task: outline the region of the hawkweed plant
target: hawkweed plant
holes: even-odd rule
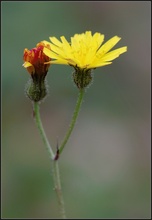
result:
[[[61,36],[59,41],[56,37],[50,37],[50,42],[44,40],[37,44],[36,47],[30,50],[24,48],[24,53],[23,58],[24,62],[23,65],[27,70],[31,76],[29,81],[26,87],[26,93],[29,98],[32,102],[33,106],[33,114],[38,129],[45,146],[48,151],[50,158],[52,162],[52,171],[53,175],[54,187],[57,196],[59,207],[59,216],[64,219],[66,218],[64,203],[61,187],[61,184],[58,161],[70,137],[75,125],[81,106],[84,97],[85,91],[89,85],[92,81],[92,70],[103,66],[111,64],[113,60],[123,53],[127,51],[127,46],[122,47],[117,49],[111,50],[120,40],[121,38],[117,36],[113,37],[103,44],[104,39],[104,35],[97,32],[93,35],[91,31],[87,31],[84,33],[76,34],[72,37],[69,43],[64,36]],[[59,146],[57,145],[54,152],[48,140],[43,127],[40,115],[39,107],[41,102],[46,96],[48,92],[47,87],[46,77],[49,67],[53,64],[60,64],[72,66],[74,69],[73,76],[73,80],[76,85],[78,89],[78,96],[76,104],[71,121],[71,122],[63,140]]]

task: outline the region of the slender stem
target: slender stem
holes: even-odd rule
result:
[[[34,114],[36,121],[37,126],[38,128],[43,141],[48,151],[51,158],[52,159],[54,159],[54,154],[52,149],[46,136],[41,120],[40,115],[39,108],[39,104],[38,102],[34,102]]]
[[[85,90],[84,89],[80,89],[79,92],[79,93],[76,105],[75,110],[73,114],[73,116],[71,122],[71,123],[67,132],[64,139],[59,148],[59,154],[60,152],[60,155],[63,150],[71,134],[76,122],[80,109],[82,103]]]
[[[54,180],[55,190],[57,195],[59,206],[60,214],[62,218],[62,219],[66,219],[65,209],[64,206],[64,202],[61,188],[60,175],[59,171],[59,167],[58,160],[54,160],[53,163],[53,174]]]
[[[52,166],[53,173],[53,177],[55,189],[59,205],[59,209],[60,213],[62,219],[65,219],[66,217],[65,213],[64,202],[61,189],[61,183],[60,179],[59,168],[58,161],[53,159],[55,156],[47,138],[41,121],[39,109],[39,104],[36,102],[34,102],[34,115],[36,120],[36,124],[39,130],[41,136],[48,151],[53,163],[53,168]]]

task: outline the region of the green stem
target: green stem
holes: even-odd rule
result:
[[[38,102],[34,102],[34,114],[36,121],[37,126],[38,128],[43,141],[47,149],[52,160],[54,159],[54,154],[52,149],[46,136],[41,120],[40,115],[39,108],[39,104]]]
[[[79,93],[76,105],[75,110],[73,114],[73,116],[71,122],[71,123],[67,132],[64,139],[59,148],[59,153],[60,155],[63,150],[71,134],[76,122],[80,109],[82,103],[85,90],[84,89],[80,89],[79,92]]]
[[[61,183],[60,179],[59,168],[58,161],[53,159],[55,158],[55,156],[47,138],[41,121],[39,109],[39,105],[38,102],[34,102],[34,115],[36,120],[36,124],[37,126],[43,141],[48,151],[53,163],[53,177],[55,189],[59,205],[59,209],[62,220],[66,218],[65,213],[64,202],[61,189]]]
[[[65,209],[64,206],[64,202],[61,188],[60,175],[59,171],[59,167],[58,160],[54,160],[53,163],[53,174],[54,180],[55,190],[57,195],[59,206],[60,214],[62,218],[62,219],[66,219]]]

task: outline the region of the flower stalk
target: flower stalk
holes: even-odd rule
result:
[[[61,183],[59,169],[58,160],[54,160],[55,155],[54,154],[52,149],[50,145],[44,130],[41,120],[39,108],[39,104],[38,102],[34,102],[34,104],[33,108],[34,114],[33,114],[35,118],[36,124],[38,128],[40,135],[49,154],[50,158],[51,158],[53,163],[52,168],[54,184],[55,189],[59,205],[59,210],[61,218],[64,219],[66,218],[64,204],[64,202],[61,187]]]
[[[46,135],[41,121],[39,109],[39,104],[38,102],[34,102],[34,107],[33,109],[36,122],[36,124],[38,128],[40,135],[44,143],[44,145],[45,145],[51,159],[53,160],[54,158],[54,154],[52,149],[50,145]]]
[[[64,203],[62,192],[61,187],[60,175],[59,168],[58,160],[54,160],[53,163],[53,172],[54,184],[55,188],[54,188],[56,192],[57,197],[59,206],[59,209],[60,215],[62,219],[66,219],[66,217]]]
[[[79,92],[78,98],[75,109],[73,115],[69,128],[59,148],[59,153],[60,155],[63,150],[72,132],[76,122],[80,109],[83,99],[85,90],[84,89],[80,89]]]

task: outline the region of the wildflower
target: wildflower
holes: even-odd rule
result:
[[[63,64],[73,66],[75,70],[74,75],[74,82],[77,84],[78,88],[84,88],[90,83],[92,78],[91,73],[91,69],[95,69],[95,68],[111,64],[113,60],[123,53],[127,51],[127,47],[126,46],[110,51],[118,42],[121,38],[117,36],[113,37],[104,44],[102,45],[104,39],[104,35],[97,32],[93,36],[90,30],[84,33],[80,34],[76,34],[72,37],[70,43],[66,40],[64,36],[60,36],[61,40],[60,42],[56,37],[50,37],[50,41],[53,43],[46,42],[48,41],[43,41],[46,45],[46,43],[50,45],[51,49],[45,47],[43,50],[44,54],[51,58],[51,61],[47,62],[47,64],[51,63],[52,64]]]
[[[45,47],[50,49],[50,47],[49,45],[42,42],[41,42],[37,44],[35,48],[31,49],[32,50],[24,49],[23,59],[24,61],[23,67],[24,66],[30,74],[32,79],[28,84],[27,89],[26,87],[26,92],[29,98],[34,101],[37,102],[41,100],[46,96],[47,92],[46,83],[45,78],[49,68],[50,64],[45,64],[43,63],[48,62],[51,60],[48,56],[43,53],[43,50]]]

